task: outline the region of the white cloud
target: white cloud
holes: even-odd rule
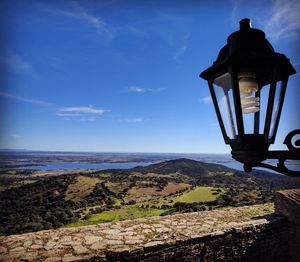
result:
[[[211,96],[207,96],[203,97],[199,100],[202,100],[200,101],[206,104],[208,104],[212,103],[212,100]]]
[[[59,113],[65,113],[75,115],[81,114],[83,113],[88,114],[92,114],[101,115],[109,110],[107,110],[97,108],[95,108],[92,106],[87,106],[83,107],[67,107],[59,109]]]
[[[0,92],[0,96],[5,97],[12,99],[17,100],[24,102],[30,103],[32,104],[36,104],[42,106],[53,106],[54,104],[46,102],[41,100],[33,99],[21,96],[11,94],[2,92]]]
[[[134,123],[144,122],[144,119],[142,118],[123,118],[125,119],[120,119],[119,122]]]
[[[132,86],[128,88],[128,92],[139,93],[152,92],[156,93],[154,92],[160,92],[166,90],[163,88],[145,88],[134,86]]]
[[[274,40],[278,40],[279,38],[292,37],[298,37],[300,32],[300,0],[275,0],[269,11],[266,18],[261,20],[261,25],[266,34],[266,36]]]
[[[60,112],[56,113],[56,116],[66,117],[79,116],[81,115],[77,113],[58,113]]]
[[[13,52],[9,51],[0,59],[4,62],[2,63],[4,63],[14,70],[18,72],[30,72],[32,69],[32,65],[28,62],[24,60],[21,56]]]
[[[134,92],[141,93],[145,92],[145,89],[143,88],[132,86],[128,88],[129,93],[130,92]]]

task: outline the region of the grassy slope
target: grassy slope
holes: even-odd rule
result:
[[[142,187],[134,187],[129,190],[127,194],[127,198],[130,199],[137,198],[145,196],[155,197],[156,196],[167,196],[173,193],[175,193],[181,190],[185,190],[191,187],[191,185],[186,183],[175,183],[169,182],[168,184],[163,187],[163,189],[158,189],[160,188],[156,186]]]
[[[89,195],[93,190],[96,184],[101,182],[102,180],[98,178],[94,178],[85,176],[79,176],[77,177],[76,177],[75,181],[69,185],[65,194],[65,200],[74,200],[72,201],[80,200]]]
[[[183,194],[179,196],[174,197],[171,199],[175,202],[181,202],[188,203],[199,202],[212,201],[216,200],[218,196],[225,190],[221,189],[222,191],[220,194],[216,195],[214,195],[212,190],[217,188],[211,187],[196,187],[196,188],[189,192]]]
[[[132,219],[139,218],[154,216],[158,216],[164,212],[164,210],[163,210],[152,208],[143,209],[136,206],[124,206],[123,208],[106,211],[96,214],[92,215],[89,219],[72,223],[67,225],[67,227],[75,227],[89,225],[102,223],[116,221]]]
[[[124,206],[119,209],[115,209],[92,215],[89,219],[77,221],[77,222],[67,225],[69,227],[75,227],[95,224],[109,222],[124,220],[140,218],[145,217],[158,216],[166,211],[166,210],[154,208],[141,208],[135,205],[128,206]],[[173,203],[180,202],[190,203],[197,202],[212,201],[216,199],[224,191],[223,188],[221,193],[217,195],[213,195],[213,190],[218,189],[213,187],[198,187],[190,191],[182,194],[182,195],[175,197],[171,197]]]

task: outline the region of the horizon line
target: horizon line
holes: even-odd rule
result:
[[[35,149],[22,149],[4,148],[0,148],[0,152],[11,151],[19,151],[19,152],[23,151],[42,152],[51,152],[56,153],[54,152],[61,153],[98,153],[123,154],[196,154],[209,154],[214,155],[218,154],[225,155],[230,155],[230,153],[228,153],[222,152],[224,153],[218,152],[214,153],[196,152],[198,153],[192,152],[151,152],[143,151],[145,152],[139,151],[87,151],[89,150],[83,151],[79,151],[73,150],[75,151],[69,150],[64,151],[62,150],[55,150]]]

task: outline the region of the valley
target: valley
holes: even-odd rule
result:
[[[2,171],[1,180],[7,183],[1,183],[0,202],[0,235],[7,235],[47,229],[65,227],[74,227],[153,216],[162,216],[170,214],[218,209],[230,206],[238,206],[268,203],[272,203],[275,191],[285,188],[296,188],[300,186],[300,180],[262,171],[256,171],[250,174],[217,164],[206,163],[185,158],[179,158],[160,162],[145,166],[139,166],[127,169],[83,170],[66,170],[60,173],[37,176],[34,170],[16,170]]]

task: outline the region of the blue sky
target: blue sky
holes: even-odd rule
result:
[[[221,47],[225,45],[228,35],[239,28],[238,21],[246,17],[251,18],[253,27],[263,29],[277,52],[286,53],[298,72],[300,63],[299,41],[300,17],[300,5],[298,1],[182,1],[13,1],[0,2],[2,25],[0,63],[1,76],[0,97],[1,114],[0,119],[0,148],[15,148],[43,150],[80,151],[155,152],[230,153],[230,148],[224,144],[206,83],[197,76],[214,61]],[[299,128],[298,104],[300,100],[298,89],[300,76],[296,75],[290,79],[275,148],[280,148],[285,135],[292,129]]]

